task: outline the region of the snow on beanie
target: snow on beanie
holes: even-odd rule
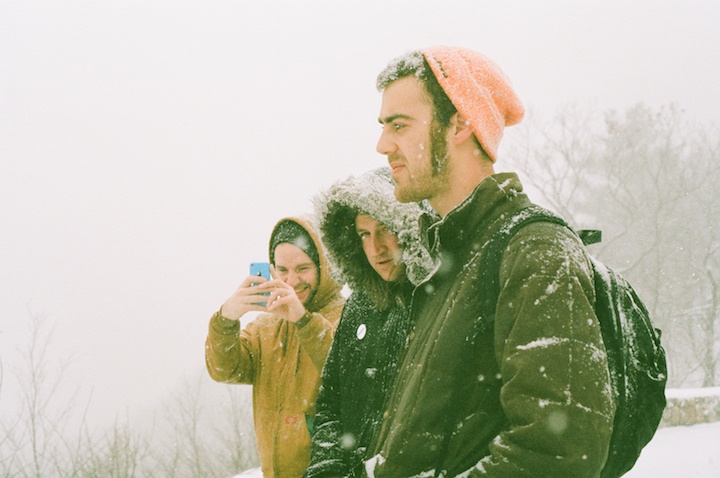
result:
[[[282,220],[275,228],[271,236],[270,245],[270,262],[275,265],[275,248],[281,243],[289,243],[299,248],[308,255],[318,268],[320,267],[320,261],[317,249],[310,235],[304,227],[292,220]]]
[[[524,107],[512,87],[509,80],[496,63],[485,56],[473,50],[444,46],[439,46],[421,50],[439,83],[459,113],[467,119],[476,137],[489,157],[495,162],[497,158],[497,150],[505,127],[519,123],[524,115]]]

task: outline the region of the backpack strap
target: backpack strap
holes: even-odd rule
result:
[[[500,290],[500,268],[503,255],[511,240],[519,230],[529,224],[537,222],[551,222],[572,230],[565,220],[548,210],[536,205],[530,205],[514,213],[506,218],[498,230],[486,245],[483,251],[480,273],[481,299],[479,315],[480,319],[475,321],[468,335],[462,354],[462,363],[470,363],[478,336],[493,326]],[[460,416],[458,406],[457,413],[450,413],[448,417],[445,434],[435,473],[435,478],[445,476],[446,470],[441,469],[448,451],[450,440],[456,430]],[[458,374],[452,390],[451,404],[460,400],[458,393],[461,383]],[[589,234],[597,238],[599,234]],[[597,233],[601,231],[590,231]]]
[[[529,224],[537,222],[550,222],[572,230],[564,219],[548,210],[536,205],[531,205],[522,209],[507,219],[491,239],[485,248],[482,259],[481,272],[480,271],[483,296],[480,316],[494,320],[500,289],[500,268],[504,252],[512,239],[518,231]]]
[[[594,244],[602,242],[602,231],[598,230],[577,230],[576,232],[579,237],[582,241],[585,246]]]

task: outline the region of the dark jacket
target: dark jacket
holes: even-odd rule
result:
[[[346,304],[323,372],[311,449],[311,461],[305,476],[309,478],[328,476],[359,476],[362,471],[367,448],[379,424],[389,390],[394,380],[398,363],[405,348],[410,327],[408,316],[410,297],[414,286],[407,278],[392,284],[381,280],[368,263],[354,225],[357,214],[367,214],[382,222],[399,240],[407,275],[417,282],[426,276],[432,265],[429,254],[421,247],[418,222],[421,211],[416,204],[400,204],[394,199],[392,182],[386,168],[336,184],[316,199],[322,239],[340,277],[348,282],[353,291]],[[367,289],[378,280],[388,287],[369,294]]]
[[[504,253],[500,274],[501,287],[495,318],[478,317],[482,287],[478,280],[483,248],[506,216],[530,203],[514,173],[496,174],[483,181],[467,200],[426,230],[431,252],[441,258],[441,266],[414,293],[411,318],[416,324],[389,403],[384,422],[366,466],[370,475],[396,478],[414,476],[440,468],[446,476],[527,477],[597,477],[606,459],[614,412],[606,354],[594,308],[594,293],[591,264],[580,242],[569,230],[550,223],[536,223],[526,226],[515,236]],[[464,354],[467,336],[480,320],[482,327],[469,359]]]
[[[346,303],[323,373],[323,383],[317,403],[317,414],[315,420],[315,430],[311,447],[311,462],[305,476],[309,478],[328,476],[360,476],[367,448],[380,422],[387,395],[395,375],[400,353],[404,350],[409,330],[408,309],[395,306],[379,312],[363,291],[355,291]],[[409,302],[410,289],[405,292]]]
[[[310,304],[306,306],[310,318],[301,325],[293,324],[271,313],[260,314],[241,331],[239,321],[226,319],[218,312],[211,318],[206,343],[206,363],[208,372],[213,379],[220,382],[253,384],[253,411],[256,437],[264,477],[290,478],[302,476],[309,459],[310,435],[305,419],[315,416],[315,401],[320,383],[320,375],[344,304],[339,285],[332,279],[325,255],[321,253],[318,289]],[[302,225],[314,240],[317,250],[322,251],[319,239],[310,222],[299,218],[288,218]]]

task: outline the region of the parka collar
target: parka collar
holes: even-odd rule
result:
[[[521,182],[515,173],[498,173],[484,179],[462,203],[452,210],[443,218],[438,220],[437,216],[426,214],[421,218],[421,229],[428,248],[436,257],[440,250],[458,252],[467,246],[468,235],[475,235],[479,224],[492,222],[502,215],[509,204],[520,196],[527,200],[525,194],[521,194],[523,189]]]

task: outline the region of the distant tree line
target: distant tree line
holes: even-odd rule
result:
[[[30,314],[30,338],[21,351],[21,362],[12,367],[11,374],[0,364],[0,478],[132,478],[206,478],[229,477],[259,464],[253,428],[250,386],[218,386],[204,374],[186,382],[162,407],[149,417],[118,417],[114,426],[99,430],[86,421],[88,403],[82,406],[81,390],[73,389],[67,379],[66,368],[58,363],[52,350],[52,337],[49,323],[36,315]],[[11,408],[2,397],[11,375],[16,380],[19,402]]]

